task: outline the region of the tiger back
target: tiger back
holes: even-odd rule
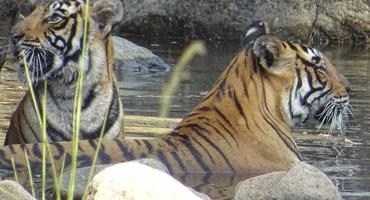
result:
[[[208,94],[179,124],[173,131],[168,134],[155,139],[125,139],[103,140],[97,161],[99,164],[113,163],[143,158],[155,158],[164,163],[172,174],[207,174],[212,173],[245,174],[256,175],[276,171],[286,170],[295,162],[300,160],[298,149],[291,133],[291,127],[304,122],[312,115],[324,123],[333,124],[332,129],[344,122],[349,109],[348,82],[335,68],[327,58],[314,48],[283,40],[271,34],[260,32],[251,42],[251,46],[240,51],[218,79]],[[27,151],[34,169],[39,169],[41,165],[41,144],[30,144],[24,146],[16,145],[0,148],[0,167],[12,169],[11,160],[13,156],[17,169],[25,169],[24,156],[23,151]],[[78,167],[88,166],[92,163],[97,147],[97,141],[86,140],[79,143]],[[61,166],[64,154],[70,159],[72,142],[59,142],[50,145],[55,162],[55,166]],[[64,164],[68,167],[72,161],[67,158]]]
[[[5,145],[21,143],[41,142],[42,138],[42,131],[38,117],[42,112],[42,99],[46,94],[46,126],[47,138],[50,142],[72,140],[73,124],[73,115],[76,89],[80,65],[83,72],[82,98],[80,124],[80,139],[91,139],[98,138],[102,131],[105,138],[115,138],[120,134],[123,114],[121,103],[113,70],[114,57],[111,36],[112,27],[122,19],[122,2],[118,0],[108,2],[103,0],[95,2],[88,14],[87,31],[85,52],[83,52],[84,26],[84,14],[86,6],[82,0],[75,0],[63,1],[59,0],[37,6],[32,13],[14,26],[11,31],[11,50],[16,59],[19,76],[22,80],[26,80],[25,74],[26,66],[29,71],[35,95],[37,111],[33,103],[30,92],[25,95],[12,117],[5,141]],[[102,129],[106,117],[105,130]]]

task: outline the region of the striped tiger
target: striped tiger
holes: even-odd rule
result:
[[[97,1],[91,8],[89,13],[87,34],[86,51],[82,52],[84,25],[84,2],[80,0],[59,1],[37,6],[32,13],[14,26],[11,31],[11,46],[12,52],[17,61],[17,66],[20,78],[25,81],[25,64],[28,68],[38,104],[39,113],[42,113],[41,99],[46,95],[46,129],[48,141],[52,142],[68,140],[72,139],[73,126],[72,122],[77,81],[80,65],[84,62],[83,70],[84,74],[81,113],[80,139],[94,139],[100,136],[105,118],[107,118],[105,128],[103,132],[105,138],[116,138],[120,133],[123,114],[121,103],[118,93],[113,68],[114,61],[111,34],[112,27],[122,19],[122,1],[113,1],[109,4],[103,1]],[[21,143],[41,142],[42,138],[42,131],[30,93],[29,91],[22,100],[12,117],[5,141],[5,145]],[[43,92],[46,86],[46,93]]]
[[[317,116],[319,120],[337,125],[345,121],[349,108],[348,83],[345,77],[341,75],[325,56],[318,51],[307,46],[281,40],[276,36],[267,34],[255,34],[252,47],[241,50],[231,63],[221,75],[208,94],[178,125],[174,130],[163,136],[152,139],[123,139],[103,140],[98,156],[98,164],[113,163],[142,158],[154,158],[163,162],[172,174],[191,173],[208,173],[261,174],[273,171],[286,170],[295,162],[301,159],[291,132],[291,127],[304,122],[312,115]],[[29,144],[25,145],[11,145],[0,149],[0,168],[11,168],[11,159],[14,157],[18,170],[25,168],[23,151],[27,151],[34,170],[39,168],[41,157],[40,144]],[[78,167],[91,165],[98,143],[94,140],[84,140],[79,143]],[[59,142],[50,145],[57,166],[61,166],[64,153],[66,156],[65,166],[71,165],[71,142]]]

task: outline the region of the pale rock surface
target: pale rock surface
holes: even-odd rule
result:
[[[0,200],[16,199],[19,200],[34,200],[36,199],[32,197],[32,195],[27,192],[22,186],[17,183],[13,181],[7,180],[3,180],[5,181],[0,181]]]
[[[292,199],[297,200],[337,200],[342,198],[335,186],[325,174],[311,165],[301,162],[297,162],[286,172],[275,172],[251,178],[239,183],[236,189],[234,200],[267,200],[271,199],[280,200],[288,200]]]
[[[164,172],[160,171],[139,163],[132,162],[128,162],[115,165],[107,168],[96,175],[88,187],[87,194],[83,200],[97,200],[118,199],[141,200],[199,200],[203,199],[196,195],[185,186]]]
[[[79,168],[77,169],[76,182],[75,188],[74,195],[75,199],[81,199],[82,196],[85,191],[90,173],[92,169],[91,167],[85,167],[83,168]],[[166,166],[162,163],[161,162],[154,159],[144,158],[146,159],[141,159],[133,161],[129,161],[131,162],[135,162],[140,163],[161,171],[165,173],[169,173],[169,172]],[[70,172],[68,171],[63,174],[62,180],[61,193],[63,197],[66,197],[68,193],[68,189],[69,179]],[[94,167],[94,170],[93,177],[101,171],[113,165],[98,165]],[[130,162],[125,162],[128,163]]]

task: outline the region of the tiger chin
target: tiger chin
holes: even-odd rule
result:
[[[175,129],[166,135],[153,139],[125,139],[103,140],[97,162],[101,164],[120,162],[143,158],[152,158],[157,159],[164,163],[172,174],[195,174],[224,173],[257,175],[270,172],[287,170],[293,163],[301,159],[295,142],[292,136],[291,129],[296,122],[305,122],[310,115],[328,112],[328,105],[335,105],[336,114],[324,114],[328,123],[346,111],[349,101],[347,90],[348,82],[335,68],[326,57],[316,50],[307,46],[281,40],[277,37],[268,33],[266,29],[250,36],[245,42],[249,46],[240,51],[221,75],[208,94],[178,125]],[[24,167],[24,159],[23,146],[17,145],[0,148],[0,166],[11,169],[11,157],[15,157],[17,169]],[[97,141],[80,141],[79,148],[78,167],[90,166],[96,152]],[[70,158],[72,142],[59,142],[49,145],[54,153],[55,166],[61,166],[64,153]],[[34,168],[40,168],[42,156],[39,150],[41,145],[25,145]],[[63,164],[67,167],[71,164],[69,160]]]
[[[27,81],[25,73],[28,67],[30,80],[34,89],[36,104],[42,114],[42,99],[46,94],[46,126],[47,138],[49,142],[72,140],[74,102],[78,75],[82,68],[83,76],[80,139],[91,139],[98,138],[102,131],[105,138],[115,138],[120,134],[123,114],[121,103],[118,93],[117,85],[113,71],[113,48],[111,38],[111,30],[122,18],[123,4],[118,0],[108,2],[103,0],[97,1],[89,8],[86,39],[86,44],[84,48],[84,14],[86,6],[82,0],[73,0],[65,1],[59,0],[37,6],[32,13],[16,24],[11,31],[11,49],[16,62],[20,80]],[[5,145],[21,143],[33,143],[42,141],[42,130],[33,103],[30,91],[24,97],[12,117],[5,141]],[[102,130],[104,122],[106,117],[106,129]]]

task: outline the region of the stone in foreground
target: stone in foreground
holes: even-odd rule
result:
[[[96,200],[119,199],[142,200],[150,199],[151,200],[201,200],[203,199],[195,194],[186,187],[166,173],[139,163],[133,162],[128,162],[115,165],[107,168],[97,174],[89,185],[84,200]]]
[[[305,200],[334,200],[341,199],[341,197],[335,186],[324,173],[310,165],[302,162],[297,162],[286,172],[275,172],[251,178],[239,183],[236,189],[234,200],[264,200],[271,199],[280,200],[284,199]]]
[[[4,180],[5,181],[0,181],[0,199],[3,200],[11,199],[24,200],[35,200],[22,186],[15,182],[14,181]]]
[[[86,167],[82,168],[78,168],[77,170],[76,177],[76,183],[74,193],[74,199],[81,199],[86,188],[88,184],[87,184],[90,173],[92,169],[92,167]],[[169,172],[166,166],[162,163],[161,162],[154,159],[153,159],[146,158],[137,160],[129,162],[136,162],[153,168],[161,171],[168,174]],[[67,197],[69,186],[69,178],[70,172],[68,169],[68,171],[64,173],[62,179],[61,192],[61,196],[63,197]],[[107,165],[98,165],[94,167],[94,170],[93,177],[101,171],[113,165],[109,164]],[[53,196],[50,198],[54,198],[55,195],[54,193]],[[53,191],[53,188],[50,188],[51,191]]]

